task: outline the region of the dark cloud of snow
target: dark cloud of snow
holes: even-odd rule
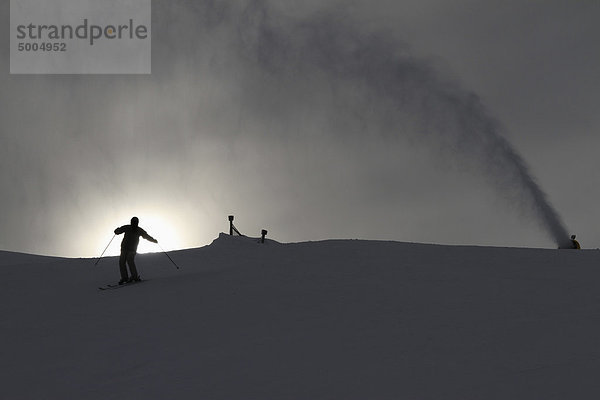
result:
[[[362,129],[355,133],[370,141],[372,135],[365,134],[369,126],[375,126],[376,134],[391,136],[417,135],[425,142],[431,141],[454,157],[461,157],[470,168],[477,169],[490,178],[500,194],[509,198],[520,209],[535,216],[558,245],[568,245],[568,235],[563,223],[530,173],[523,159],[502,135],[502,128],[483,106],[477,95],[438,75],[427,63],[412,56],[409,50],[384,33],[365,33],[337,17],[336,13],[325,13],[300,22],[286,20],[278,15],[272,15],[264,2],[255,1],[244,11],[241,26],[242,47],[240,51],[279,87],[298,89],[297,85],[304,85],[306,78],[322,77],[321,87],[328,87],[332,90],[334,106],[329,109],[328,115],[335,116],[342,115],[343,121],[328,131],[341,136],[349,134],[345,125],[351,123]],[[279,107],[284,103],[284,114],[293,113],[297,105],[296,97],[285,92],[284,96],[277,96]],[[402,121],[411,120],[411,129],[402,131]],[[261,91],[257,89],[248,92],[252,96]],[[305,97],[319,94],[309,91]]]
[[[105,245],[113,228],[138,214],[144,227],[144,215],[160,214],[169,221],[185,246],[204,244],[226,227],[226,215],[236,213],[244,233],[257,234],[263,226],[280,233],[279,239],[292,240],[332,236],[371,237],[382,231],[385,238],[443,241],[464,229],[427,206],[418,193],[435,198],[441,211],[447,203],[469,203],[471,208],[492,198],[486,191],[462,196],[461,191],[474,186],[492,188],[494,195],[509,201],[491,206],[535,220],[556,244],[569,237],[563,223],[514,147],[505,137],[505,129],[480,98],[435,61],[417,56],[396,30],[361,24],[357,9],[336,4],[293,6],[258,0],[232,2],[209,0],[153,2],[153,55],[152,76],[19,76],[3,74],[0,79],[3,105],[0,110],[2,209],[1,246],[7,249],[90,255]],[[8,50],[2,47],[3,67],[8,71]],[[8,15],[8,5],[2,5],[3,15]],[[150,232],[160,240],[161,232]],[[449,183],[450,176],[462,177]]]

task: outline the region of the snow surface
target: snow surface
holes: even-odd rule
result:
[[[337,240],[291,244],[259,243],[254,239],[222,235],[207,247],[168,253],[182,268],[177,270],[163,253],[139,255],[137,259],[145,283],[115,290],[99,291],[98,286],[118,280],[117,258],[104,258],[96,268],[91,259],[65,259],[0,252],[2,368],[1,399],[568,399],[600,399],[600,251],[578,251],[445,246],[369,241]]]

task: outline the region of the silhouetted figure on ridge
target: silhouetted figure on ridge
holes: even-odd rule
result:
[[[581,247],[579,243],[575,238],[576,238],[576,235],[572,235],[571,238],[572,245],[572,249],[581,249]]]
[[[149,235],[145,230],[138,226],[140,220],[136,217],[132,217],[130,225],[125,225],[115,229],[114,233],[118,235],[123,233],[125,234],[121,244],[121,251],[119,263],[121,278],[119,285],[129,282],[140,281],[141,279],[137,271],[134,259],[135,259],[140,236],[149,241],[154,243],[158,243],[158,241]],[[127,265],[129,265],[129,269],[131,273],[131,277],[128,276]]]

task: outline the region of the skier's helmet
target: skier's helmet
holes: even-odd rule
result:
[[[571,239],[574,240],[575,240],[576,236],[577,235],[571,235]]]
[[[131,225],[137,227],[139,223],[139,219],[137,217],[133,217],[131,220]]]

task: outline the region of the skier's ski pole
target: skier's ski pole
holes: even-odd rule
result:
[[[104,254],[114,239],[116,235],[115,233],[104,250],[98,259],[95,263],[94,265],[97,266],[99,262],[102,258]]]
[[[157,243],[159,247],[163,252],[169,259],[174,266],[178,269],[179,269],[179,267],[172,259],[168,254],[162,247],[163,246],[159,246],[161,245]]]

